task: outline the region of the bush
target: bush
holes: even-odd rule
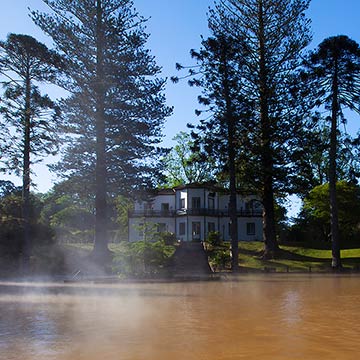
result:
[[[176,235],[174,233],[170,232],[163,232],[159,234],[160,241],[163,241],[165,245],[174,245],[176,242]]]
[[[231,259],[229,250],[219,249],[213,251],[210,255],[210,261],[213,267],[214,267],[218,270],[222,269],[226,269],[230,263]]]
[[[22,229],[22,225],[20,221],[13,219],[4,222],[0,222],[0,256],[4,255],[12,257],[20,257],[22,250],[22,237],[23,239],[22,233],[23,233]]]
[[[206,240],[210,245],[215,246],[220,246],[222,242],[221,236],[219,232],[217,231],[212,231],[214,232],[209,232],[208,236]]]
[[[144,277],[164,274],[166,275],[168,261],[174,252],[175,248],[172,246],[166,245],[164,240],[153,242],[148,242],[142,241],[131,243],[124,243],[121,252],[114,258],[113,265],[113,271],[119,275],[135,277]]]

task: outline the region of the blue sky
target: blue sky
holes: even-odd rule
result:
[[[135,6],[141,15],[150,19],[147,23],[147,31],[150,35],[148,47],[156,57],[158,63],[163,69],[163,77],[169,77],[177,74],[174,63],[179,62],[185,65],[191,63],[189,52],[190,48],[199,48],[201,34],[207,36],[207,23],[206,14],[209,7],[213,5],[213,0],[134,0]],[[312,19],[313,47],[319,44],[324,38],[335,35],[344,34],[360,43],[360,28],[359,24],[360,6],[360,0],[312,0],[307,16]],[[170,147],[172,143],[171,139],[180,131],[186,130],[186,123],[197,121],[194,112],[197,106],[196,99],[200,89],[191,89],[186,83],[174,84],[169,82],[166,89],[166,93],[168,105],[174,106],[174,113],[167,121],[164,131],[164,144]],[[32,22],[28,15],[27,8],[43,10],[47,9],[41,0],[7,0],[1,2],[0,38],[4,40],[9,32],[29,34],[44,42],[51,43]],[[45,191],[50,188],[54,177],[46,170],[45,166],[36,166],[35,171],[38,176],[33,178],[38,187],[38,191]],[[349,127],[350,131],[356,131],[359,127],[355,119],[350,122]]]

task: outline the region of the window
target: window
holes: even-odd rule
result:
[[[209,222],[208,225],[208,233],[213,232],[215,232],[215,223],[213,222]]]
[[[161,203],[161,210],[164,211],[169,211],[169,203]]]
[[[166,216],[169,215],[170,208],[169,203],[161,203],[161,210],[162,216]]]
[[[208,209],[214,209],[215,207],[215,201],[214,197],[210,197],[209,195],[208,200]]]
[[[166,223],[159,223],[157,226],[157,231],[160,233],[166,232],[167,228]]]
[[[179,223],[179,235],[185,235],[185,223],[183,222],[181,223]]]
[[[246,231],[247,235],[255,235],[255,223],[251,222],[253,223],[247,223],[246,226]]]
[[[180,201],[180,209],[185,209],[185,198],[181,198]]]
[[[192,197],[192,208],[195,209],[200,209],[201,205],[200,206],[201,202],[200,197]]]

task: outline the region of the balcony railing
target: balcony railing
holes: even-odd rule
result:
[[[229,209],[215,209],[197,208],[194,208],[190,209],[181,209],[176,211],[176,214],[180,216],[184,215],[195,216],[208,216],[225,217],[229,217],[230,215]],[[248,210],[238,209],[237,212],[237,216],[240,217],[261,217],[262,215],[262,210],[260,209],[254,209]]]
[[[176,215],[176,211],[172,210],[157,210],[148,209],[144,210],[129,210],[128,214],[130,218],[131,217],[173,217]]]
[[[130,210],[128,213],[130,217],[164,217],[187,216],[204,216],[225,217],[229,217],[229,209],[216,209],[196,208],[191,209],[167,210],[154,210],[150,209],[142,210]],[[262,217],[262,209],[250,210],[237,209],[237,217]]]

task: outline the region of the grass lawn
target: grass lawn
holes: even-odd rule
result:
[[[263,246],[263,242],[239,242],[239,264],[242,271],[263,271],[266,267],[269,271],[286,272],[308,272],[310,267],[312,272],[321,272],[331,270],[331,250],[324,250],[308,248],[301,246],[280,245],[281,251],[279,259],[270,260],[262,260],[261,257]],[[356,249],[349,249],[341,251],[343,266],[347,269],[360,268],[360,248]],[[229,243],[225,243],[214,251],[228,251],[229,247]],[[210,261],[214,257],[210,255]]]

